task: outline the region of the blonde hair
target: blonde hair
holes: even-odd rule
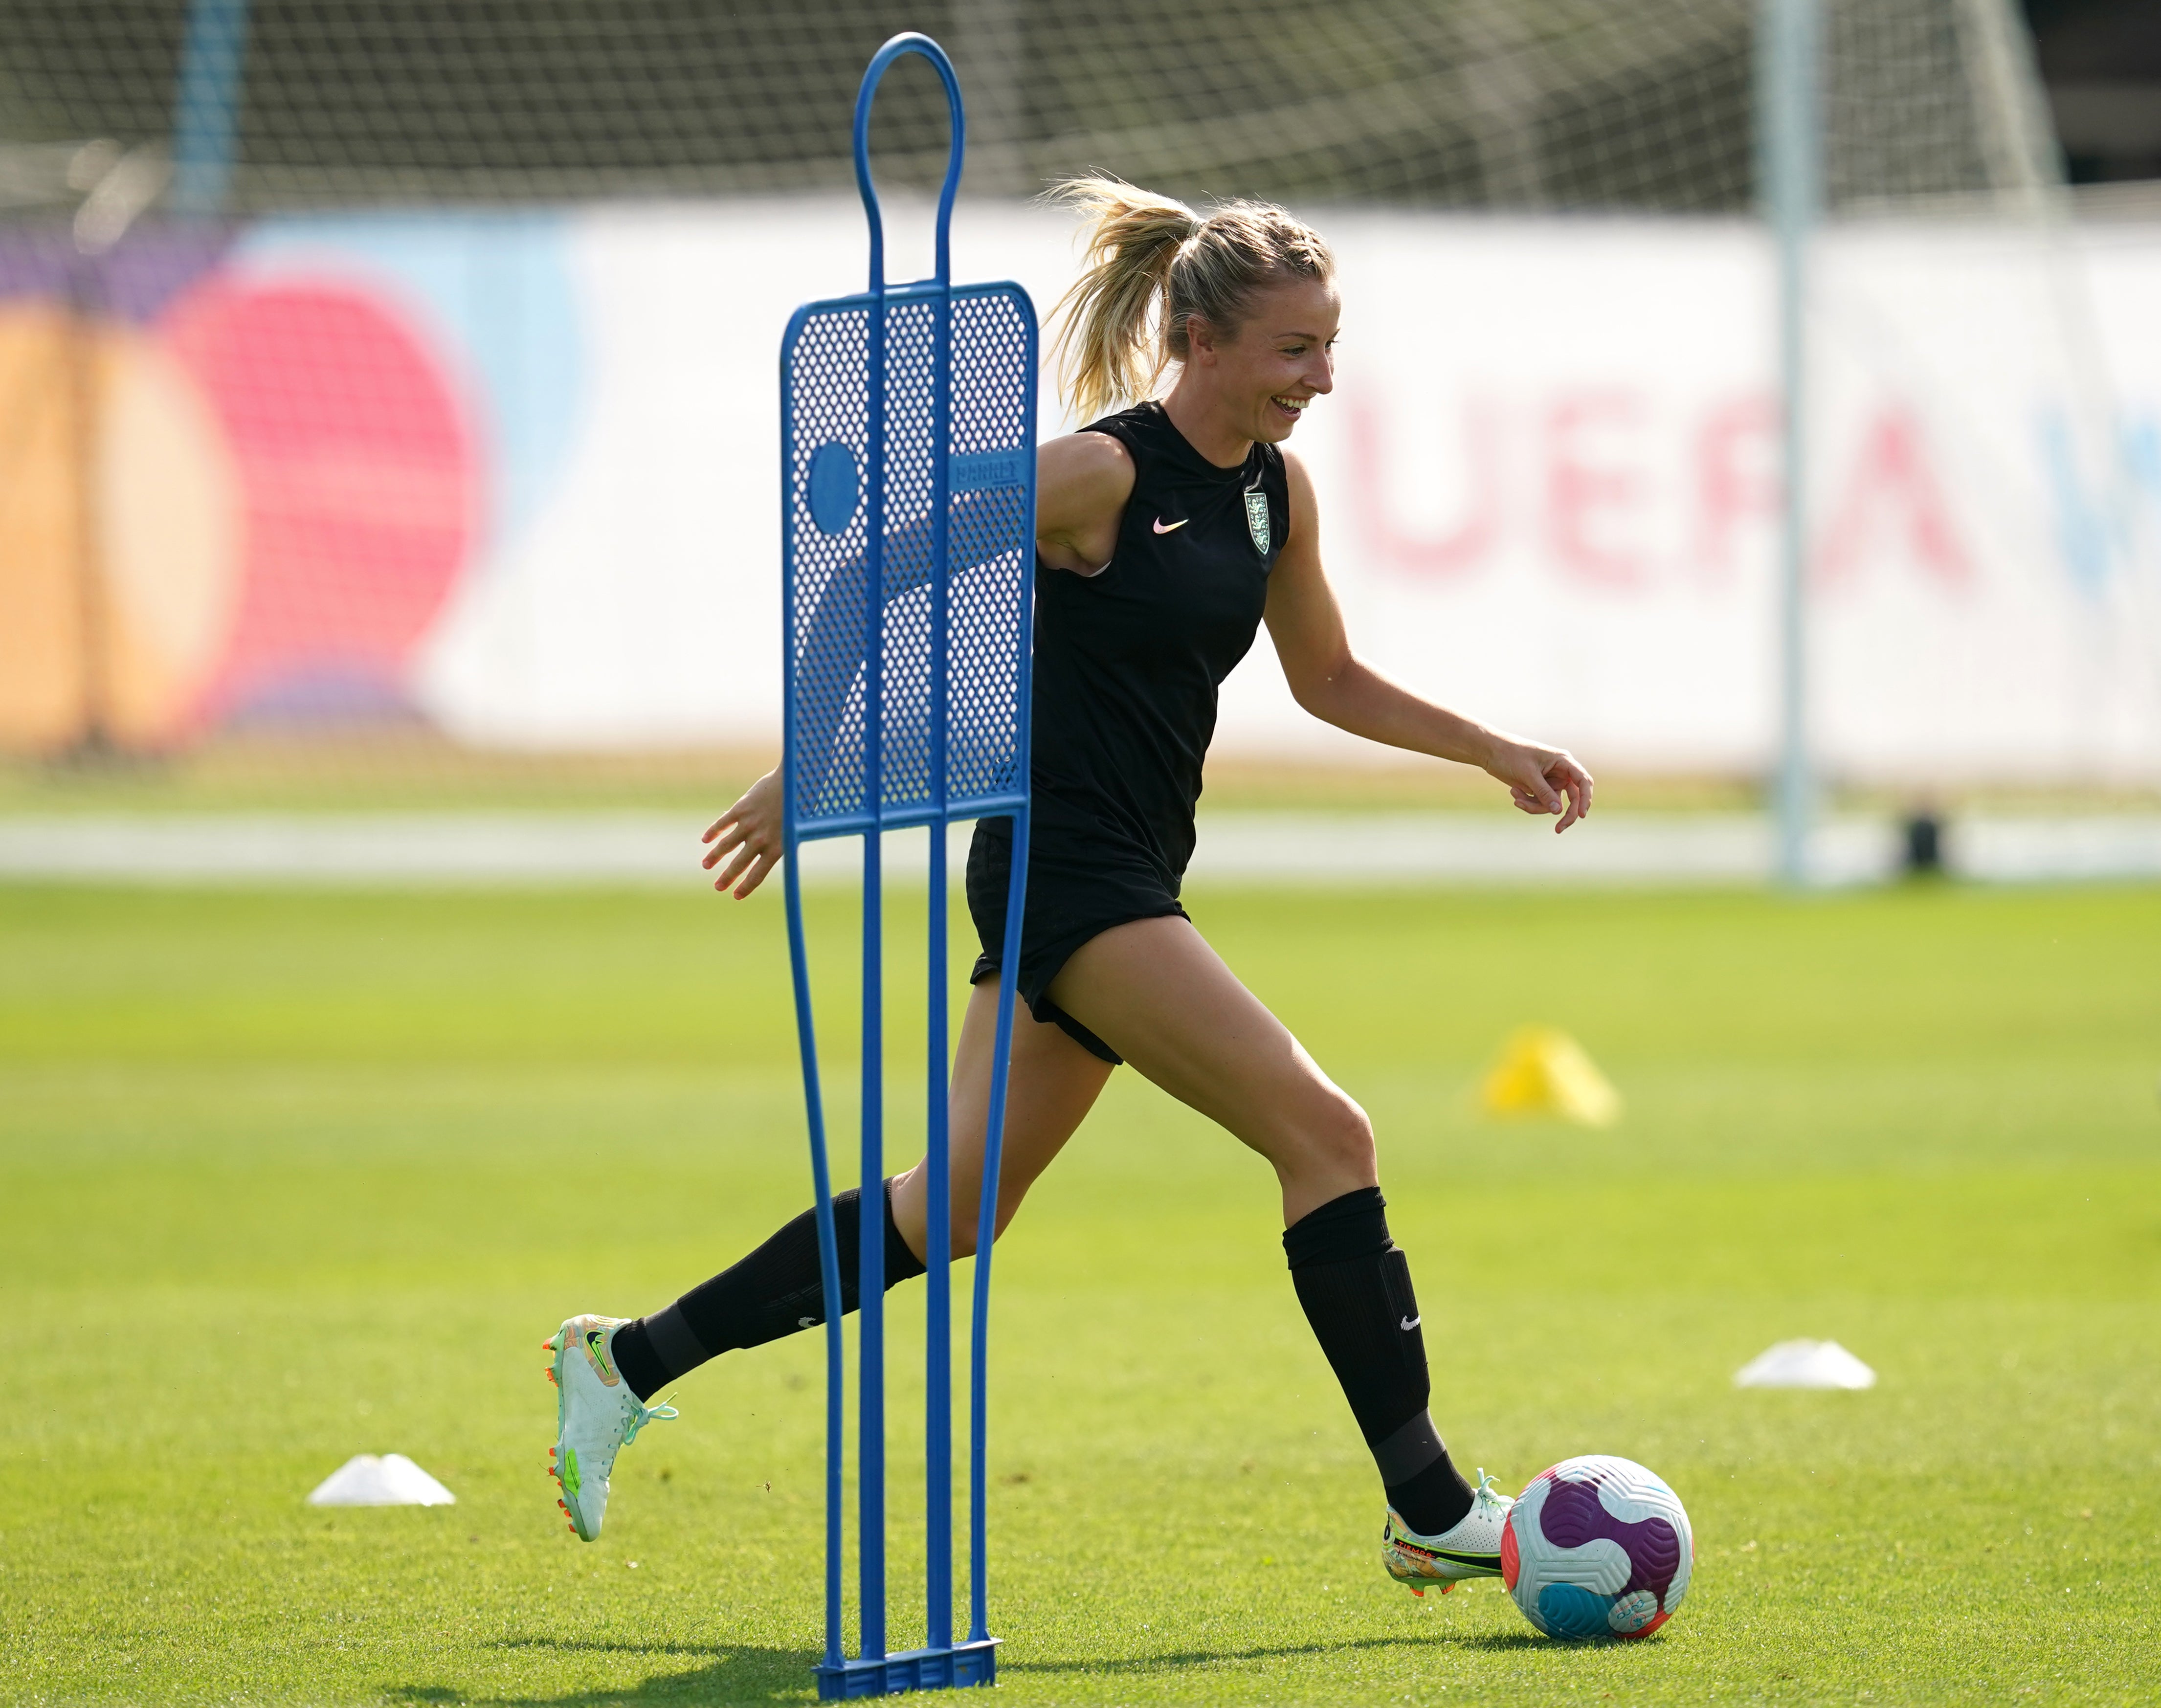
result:
[[[1167,367],[1190,356],[1189,325],[1197,316],[1222,337],[1234,337],[1258,292],[1294,277],[1326,281],[1333,276],[1334,256],[1319,234],[1273,204],[1247,200],[1226,201],[1203,216],[1182,202],[1106,176],[1080,176],[1054,185],[1047,197],[1075,208],[1083,215],[1086,268],[1054,310],[1063,321],[1053,347],[1062,391],[1082,419],[1095,419],[1124,401],[1148,397]]]

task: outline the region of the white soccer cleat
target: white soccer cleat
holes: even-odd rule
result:
[[[612,1354],[613,1336],[628,1320],[583,1315],[569,1320],[543,1346],[555,1355],[548,1375],[559,1388],[559,1436],[550,1452],[550,1472],[562,1492],[558,1502],[568,1517],[571,1529],[582,1541],[596,1540],[601,1529],[615,1457],[650,1419],[670,1420],[680,1414],[670,1404],[648,1408],[632,1391],[615,1366]]]
[[[1502,1576],[1502,1540],[1513,1499],[1494,1490],[1492,1480],[1481,1467],[1471,1510],[1452,1528],[1431,1538],[1414,1532],[1392,1508],[1388,1513],[1382,1549],[1382,1560],[1390,1575],[1420,1596],[1430,1585],[1446,1593],[1456,1581],[1469,1578]]]

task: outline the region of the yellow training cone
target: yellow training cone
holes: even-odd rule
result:
[[[1549,1114],[1590,1126],[1608,1126],[1619,1117],[1622,1105],[1618,1092],[1572,1038],[1554,1028],[1529,1027],[1518,1029],[1508,1039],[1501,1059],[1483,1083],[1481,1099],[1487,1112],[1502,1116]]]

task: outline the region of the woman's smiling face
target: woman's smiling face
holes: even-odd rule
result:
[[[1190,367],[1206,371],[1226,426],[1233,426],[1243,436],[1271,445],[1288,439],[1314,397],[1333,390],[1333,347],[1340,320],[1340,299],[1331,282],[1296,277],[1272,285],[1254,295],[1233,338],[1221,341],[1201,321],[1189,325]]]

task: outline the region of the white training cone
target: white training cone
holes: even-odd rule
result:
[[[1877,1378],[1873,1370],[1837,1342],[1799,1339],[1777,1343],[1738,1371],[1733,1377],[1736,1386],[1745,1387],[1859,1390],[1874,1387]]]
[[[454,1504],[456,1497],[441,1483],[403,1454],[362,1455],[351,1458],[312,1492],[306,1502],[316,1506],[434,1506]]]

